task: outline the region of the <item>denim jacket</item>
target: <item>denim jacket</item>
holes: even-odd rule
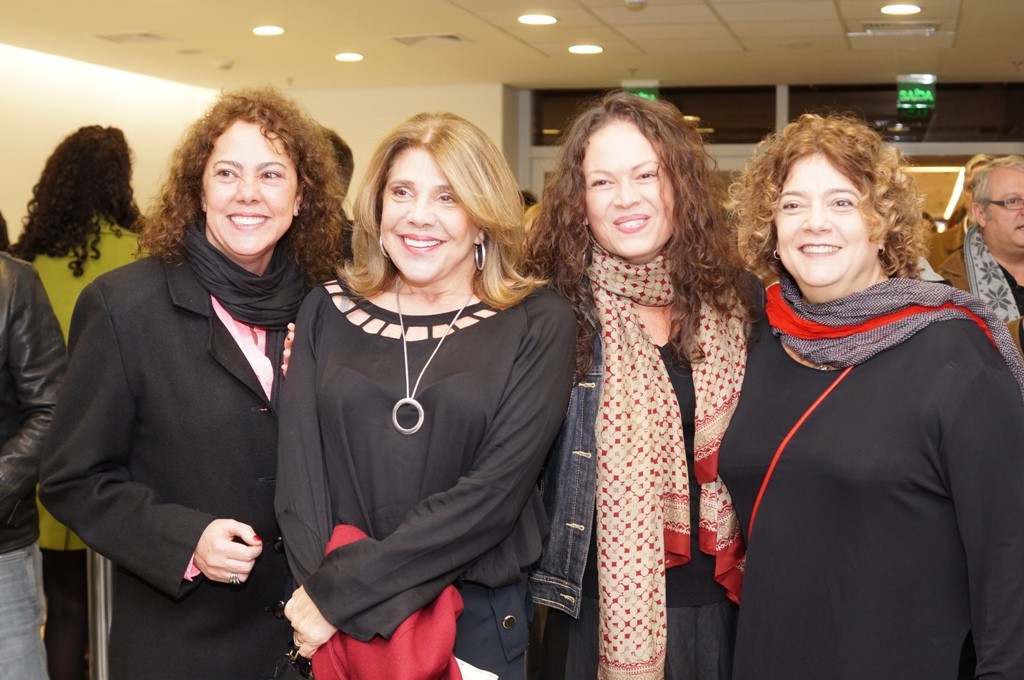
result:
[[[578,619],[580,613],[582,584],[594,523],[597,470],[595,429],[603,370],[600,336],[594,338],[594,365],[582,380],[577,381],[572,390],[567,413],[553,447],[541,483],[545,509],[548,515],[550,528],[541,558],[533,565],[529,578],[531,594],[535,603],[559,609]]]

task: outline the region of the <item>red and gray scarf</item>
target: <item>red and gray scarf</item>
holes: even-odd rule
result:
[[[965,319],[974,322],[982,329],[999,352],[1020,386],[1024,398],[1024,362],[1005,326],[986,304],[973,295],[947,285],[911,279],[893,278],[871,286],[864,290],[827,303],[813,304],[803,300],[798,287],[789,276],[783,275],[778,284],[768,287],[766,312],[772,329],[782,342],[802,357],[818,364],[840,368],[863,363],[879,352],[899,344],[932,323],[952,319]]]

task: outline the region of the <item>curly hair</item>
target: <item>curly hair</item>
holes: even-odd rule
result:
[[[484,269],[474,273],[473,290],[481,300],[494,308],[503,309],[518,303],[543,282],[523,274],[524,208],[518,184],[501,151],[482,129],[452,113],[421,113],[400,124],[379,145],[369,163],[362,186],[354,205],[353,261],[346,265],[345,278],[353,292],[364,297],[370,297],[393,287],[399,272],[391,261],[381,251],[379,243],[384,192],[393,163],[403,151],[420,148],[430,155],[451,187],[453,195],[470,220],[483,233],[486,252]]]
[[[339,170],[331,147],[319,124],[302,111],[296,103],[273,88],[239,89],[224,93],[203,116],[189,128],[173,155],[168,177],[150,215],[144,220],[140,236],[140,250],[170,262],[183,261],[186,231],[203,221],[202,192],[204,170],[216,141],[233,123],[241,121],[258,125],[264,136],[278,144],[294,163],[298,174],[298,190],[302,197],[301,209],[288,230],[297,265],[310,284],[331,278],[342,259],[340,253],[343,193]]]
[[[921,199],[902,153],[861,121],[851,116],[804,114],[777,133],[768,136],[760,143],[738,179],[730,188],[731,205],[738,232],[739,248],[746,263],[765,280],[777,278],[785,269],[773,253],[777,247],[775,216],[782,187],[795,163],[808,156],[821,155],[841,174],[851,181],[861,193],[860,211],[867,225],[870,239],[883,244],[879,257],[883,270],[888,277],[919,278],[919,261],[927,252],[928,225],[923,216]]]
[[[530,230],[527,245],[527,260],[534,275],[548,280],[550,287],[571,302],[577,318],[576,372],[581,376],[594,364],[593,340],[597,331],[594,324],[595,302],[585,273],[592,259],[592,233],[588,226],[583,163],[591,135],[613,121],[633,123],[654,148],[673,199],[673,234],[664,252],[673,288],[670,341],[677,360],[689,363],[703,359],[697,338],[697,329],[702,303],[719,310],[751,314],[750,291],[743,283],[747,278],[734,250],[716,193],[715,164],[707,153],[697,129],[671,103],[650,101],[616,89],[582,110],[562,136],[559,160],[547,181],[539,204],[541,208]]]
[[[108,222],[117,234],[122,229],[134,231],[140,218],[130,182],[132,174],[131,152],[122,131],[118,128],[92,125],[80,128],[62,141],[48,158],[27,208],[28,213],[23,222],[23,233],[11,250],[16,256],[32,262],[38,254],[56,257],[72,256],[69,266],[75,276],[82,276],[85,260],[98,258],[101,226]]]

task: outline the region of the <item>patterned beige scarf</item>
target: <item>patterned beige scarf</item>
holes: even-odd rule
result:
[[[672,287],[662,256],[645,266],[626,263],[596,246],[588,273],[593,286],[604,356],[604,379],[596,428],[598,460],[597,533],[600,614],[599,679],[663,679],[666,639],[665,568],[690,561],[690,487],[678,401],[657,345],[652,342],[633,305],[664,306],[671,301]],[[738,602],[744,552],[733,502],[717,473],[717,459],[720,442],[737,404],[745,368],[746,346],[742,319],[734,315],[723,316],[706,306],[700,317],[699,341],[706,358],[692,367],[696,395],[695,474],[700,490],[698,548],[716,557],[716,580],[726,588],[730,598]]]

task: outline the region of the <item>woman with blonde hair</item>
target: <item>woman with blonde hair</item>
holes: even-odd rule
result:
[[[499,149],[479,128],[453,114],[419,114],[387,135],[370,161],[355,207],[354,259],[336,280],[313,290],[299,315],[284,399],[277,508],[292,569],[300,586],[286,606],[301,656],[312,656],[314,676],[331,679],[339,666],[364,649],[360,642],[390,638],[390,655],[401,657],[407,637],[394,632],[415,614],[443,608],[447,632],[432,659],[445,674],[458,659],[508,680],[524,677],[529,614],[525,570],[539,555],[547,523],[535,482],[563,414],[570,385],[574,327],[571,310],[559,297],[539,288],[540,281],[522,274],[523,208],[517,184]],[[421,648],[417,663],[396,661],[391,678],[456,677],[429,673]],[[360,658],[352,677],[367,677],[385,661]]]
[[[946,285],[918,280],[918,261],[925,250],[926,231],[914,182],[899,151],[860,121],[845,117],[805,115],[761,143],[732,191],[742,251],[749,265],[769,281],[765,319],[749,356],[742,397],[721,448],[720,470],[734,497],[748,547],[733,677],[737,680],[896,678],[911,680],[1024,677],[1024,592],[1019,585],[1024,553],[1024,459],[1018,454],[1024,437],[1024,365],[1005,327],[979,299]]]

